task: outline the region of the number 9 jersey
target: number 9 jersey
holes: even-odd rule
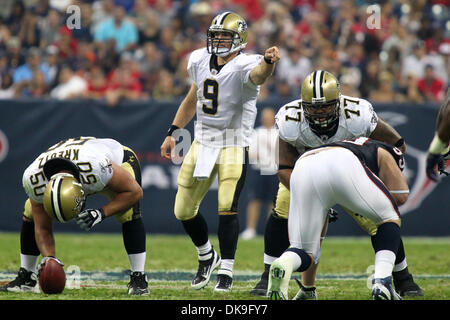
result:
[[[68,159],[78,166],[80,173],[80,177],[82,188],[87,195],[97,193],[103,191],[113,175],[112,162],[121,165],[124,155],[123,146],[118,142],[112,139],[99,139],[91,137],[81,137],[64,140],[54,145],[37,157],[25,171],[23,175],[23,186],[28,196],[35,201],[39,203],[43,202],[44,191],[48,181],[47,177],[43,174],[43,167],[47,160],[58,157]]]
[[[359,98],[341,95],[339,109],[339,122],[337,130],[334,135],[330,137],[326,135],[320,136],[316,135],[311,129],[308,122],[303,115],[303,109],[301,103],[301,99],[295,100],[281,107],[276,116],[276,124],[278,128],[280,138],[295,147],[300,154],[309,148],[318,147],[324,144],[345,140],[351,140],[360,137],[369,137],[376,127],[378,122],[378,117],[370,103],[366,100]]]
[[[240,146],[244,147],[249,146],[257,112],[256,103],[260,87],[253,84],[250,78],[250,71],[261,62],[263,55],[241,53],[223,66],[217,66],[217,56],[208,53],[206,48],[193,51],[189,58],[187,69],[191,80],[197,87],[197,104],[196,108],[197,120],[195,127],[195,137],[200,143],[211,146],[220,147]]]

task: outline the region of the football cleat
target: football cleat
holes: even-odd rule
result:
[[[265,297],[267,295],[267,291],[269,278],[269,272],[270,266],[269,264],[265,264],[265,269],[261,276],[261,277],[259,281],[256,285],[250,292],[251,295],[257,296],[261,296]]]
[[[383,278],[376,278],[372,279],[372,296],[373,300],[402,300],[402,298],[395,291],[392,286],[392,278],[390,275],[389,277]]]
[[[230,292],[232,288],[232,284],[233,280],[232,277],[229,276],[225,274],[218,274],[217,279],[217,281],[216,285],[214,289],[215,292]]]
[[[399,295],[403,297],[408,296],[423,296],[424,294],[422,289],[414,282],[413,277],[409,272],[407,267],[406,269],[396,272],[392,273],[393,277],[393,281],[396,291]]]
[[[0,286],[0,291],[5,292],[25,292],[40,293],[39,287],[37,283],[37,277],[35,273],[27,270],[23,268],[20,268],[17,277],[12,281],[1,287]]]
[[[295,296],[292,300],[317,300],[316,288],[314,287],[307,288],[303,286],[299,280],[297,279],[295,279],[300,288],[296,295]]]
[[[289,280],[286,275],[286,271],[282,265],[279,261],[275,260],[271,265],[269,275],[270,275],[269,280],[267,296],[269,300],[288,300],[288,284]]]
[[[143,272],[132,272],[130,276],[130,281],[128,284],[128,293],[129,295],[133,295],[144,296],[149,294],[148,285],[148,280],[146,274]]]
[[[194,278],[191,282],[191,287],[197,290],[204,288],[208,283],[210,279],[212,272],[220,266],[221,261],[220,257],[214,249],[212,249],[212,256],[210,259],[203,261],[199,260],[199,264],[197,273]]]

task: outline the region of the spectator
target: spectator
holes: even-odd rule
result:
[[[68,27],[64,25],[59,28],[59,32],[60,36],[58,40],[55,44],[59,51],[59,57],[62,63],[71,63],[76,57],[78,53],[78,40],[72,36],[72,31]]]
[[[444,83],[441,79],[437,78],[434,71],[434,67],[431,65],[426,65],[425,69],[425,73],[424,77],[419,79],[417,85],[420,92],[424,97],[426,101],[438,102],[442,102],[444,98],[445,91],[444,90]]]
[[[23,18],[18,36],[20,38],[22,45],[27,48],[32,47],[38,47],[40,40],[40,31],[37,23],[38,19],[36,15],[33,11],[27,9]]]
[[[11,70],[15,70],[26,62],[25,56],[23,53],[20,40],[16,37],[12,37],[7,41],[6,50],[6,55],[7,55],[10,67]]]
[[[390,103],[395,102],[399,102],[405,100],[401,94],[395,92],[393,89],[394,84],[393,81],[393,75],[386,71],[380,73],[379,78],[379,85],[377,89],[372,91],[369,96],[369,101],[374,102]]]
[[[153,92],[152,97],[157,100],[170,100],[183,94],[178,88],[175,83],[172,73],[164,69],[159,72],[159,76],[158,80],[155,85]]]
[[[44,73],[38,70],[33,73],[32,78],[28,81],[20,82],[15,88],[15,97],[30,98],[36,99],[41,98],[45,98],[48,93],[48,88],[46,83],[46,79]]]
[[[26,64],[19,66],[14,73],[13,78],[15,84],[20,84],[23,82],[27,82],[31,80],[36,72],[41,71],[44,75],[45,79],[47,83],[50,82],[50,74],[48,69],[41,62],[41,51],[37,48],[33,47],[28,50]]]
[[[15,90],[13,86],[13,81],[12,76],[8,73],[3,73],[2,75],[1,73],[0,84],[0,99],[10,99],[14,98]]]
[[[311,73],[312,69],[310,59],[302,55],[300,48],[291,46],[287,48],[287,54],[284,54],[276,70],[277,79],[286,81],[290,87],[290,92],[297,96],[300,94],[300,90],[301,84],[306,76]]]
[[[87,98],[96,99],[103,99],[105,98],[107,89],[108,89],[107,82],[105,75],[101,68],[98,68],[98,67],[91,71],[90,77],[88,81],[88,86],[87,90],[86,95]]]
[[[142,96],[142,87],[138,80],[134,77],[131,71],[122,67],[117,69],[108,86],[105,97],[109,106],[114,107],[118,105],[121,100],[139,100]]]
[[[126,18],[126,13],[124,8],[120,6],[116,6],[113,12],[115,17],[107,19],[100,24],[95,32],[94,39],[97,43],[103,43],[111,39],[115,40],[115,49],[119,52],[131,50],[135,49],[138,42],[138,33],[137,29],[133,23]]]
[[[40,37],[40,41],[39,48],[44,49],[58,41],[60,37],[60,33],[54,31],[60,29],[61,23],[61,17],[60,13],[56,10],[52,9],[49,12],[46,18],[41,20],[39,24]]]
[[[55,99],[62,100],[77,98],[83,96],[87,89],[87,84],[86,80],[79,76],[75,74],[73,70],[69,66],[65,66],[61,68],[59,76],[59,84],[50,92],[50,96]]]
[[[43,68],[47,70],[48,70],[48,78],[49,76],[48,83],[49,83],[51,88],[55,87],[57,84],[57,76],[59,72],[60,68],[59,59],[59,50],[55,45],[51,45],[46,48],[45,53],[45,60],[43,63]]]
[[[6,20],[6,23],[8,26],[12,36],[18,36],[21,29],[22,21],[25,15],[25,13],[26,9],[24,4],[23,1],[19,0],[14,2],[11,12],[9,16]]]

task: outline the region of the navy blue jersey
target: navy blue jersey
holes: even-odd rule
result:
[[[403,170],[405,165],[404,157],[402,152],[397,148],[393,146],[383,142],[364,137],[362,137],[352,140],[346,140],[323,145],[320,148],[331,146],[337,146],[345,148],[353,152],[363,164],[365,164],[373,173],[377,175],[379,174],[378,159],[378,148],[380,147],[384,149],[390,153],[393,157],[400,169]]]

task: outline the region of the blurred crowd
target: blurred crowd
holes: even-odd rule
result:
[[[123,99],[134,100],[154,99],[159,100],[179,99],[187,93],[190,84],[186,68],[190,51],[206,46],[206,29],[216,14],[229,10],[235,11],[247,21],[249,32],[246,52],[262,54],[269,46],[276,45],[282,50],[282,58],[277,66],[275,75],[261,87],[260,99],[298,97],[301,83],[307,74],[316,69],[326,69],[338,77],[344,94],[366,98],[373,102],[441,102],[449,83],[450,53],[450,1],[402,0],[381,1],[341,0],[324,1],[320,0],[215,0],[211,1],[167,0],[3,0],[0,15],[0,98],[104,99],[113,107]]]

